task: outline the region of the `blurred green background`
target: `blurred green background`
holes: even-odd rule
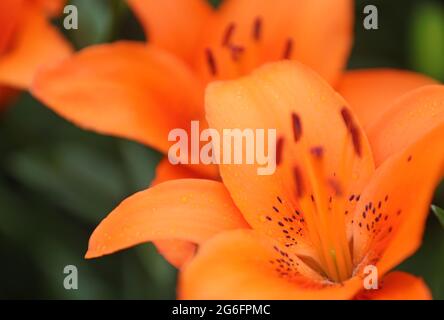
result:
[[[159,256],[151,245],[145,245],[100,259],[89,261],[83,259],[89,236],[100,220],[122,200],[129,195],[148,186],[160,156],[148,148],[120,139],[102,136],[80,130],[57,116],[37,102],[28,93],[23,93],[0,117],[0,298],[103,299],[171,299],[175,297],[176,271]],[[444,2],[429,0],[397,0],[387,1],[356,1],[355,45],[349,64],[349,68],[378,67],[394,67],[418,71],[444,81]],[[79,28],[65,33],[78,49],[93,44],[123,39],[144,40],[143,32],[123,0],[71,0],[79,9]],[[432,213],[428,222],[424,244],[420,250],[399,268],[424,277],[432,290],[434,298],[444,299],[444,231]],[[376,5],[379,10],[379,30],[365,31],[362,26],[363,9],[366,4]],[[70,264],[77,266],[79,271],[79,290],[65,290],[63,286],[63,267]],[[441,185],[436,192],[434,203],[444,208],[444,189]],[[60,19],[53,22],[58,25],[63,25]],[[216,6],[220,1],[210,1]]]

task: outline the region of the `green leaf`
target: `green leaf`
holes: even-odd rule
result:
[[[224,1],[220,0],[208,0],[208,1],[210,4],[211,5],[215,8],[218,8],[221,4]]]
[[[125,184],[125,177],[114,162],[105,154],[98,152],[94,148],[75,142],[68,141],[64,144],[53,144],[47,147],[29,148],[12,153],[4,161],[10,175],[30,189],[73,213],[77,214],[85,221],[96,223],[120,201],[128,194]]]
[[[120,154],[126,175],[129,181],[131,190],[137,191],[146,189],[155,176],[156,167],[162,156],[157,152],[153,150],[134,142],[123,140],[119,140],[118,143]]]
[[[444,6],[436,2],[431,2],[425,1],[417,5],[413,13],[410,32],[410,49],[409,51],[411,64],[415,70],[433,77],[440,80],[444,80]]]
[[[78,48],[83,48],[91,45],[105,42],[109,40],[110,36],[110,31],[112,28],[113,13],[110,7],[105,0],[93,1],[72,0],[71,4],[76,6],[78,9],[79,26],[77,30],[69,30],[68,34]]]
[[[444,227],[444,209],[441,208],[437,206],[433,205],[431,205],[431,208],[432,210],[435,214],[443,227]]]

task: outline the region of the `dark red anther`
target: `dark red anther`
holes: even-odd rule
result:
[[[231,44],[231,40],[236,27],[234,23],[230,23],[227,27],[224,34],[222,41],[222,45],[224,46],[228,46]]]
[[[352,127],[350,130],[350,134],[351,132],[353,146],[356,154],[360,157],[362,156],[362,149],[361,138],[359,130],[357,127]]]
[[[283,156],[284,138],[283,137],[279,137],[276,144],[276,165],[278,165],[278,167],[281,163],[283,158]]]
[[[259,41],[261,37],[262,31],[262,21],[261,17],[256,17],[256,18],[253,25],[253,30],[252,34],[254,39],[257,41]]]
[[[245,50],[245,48],[241,46],[231,45],[230,48],[231,52],[231,56],[234,61],[238,61],[241,55]]]
[[[293,41],[290,37],[286,42],[283,54],[283,59],[290,59],[293,49]]]
[[[304,191],[304,186],[302,178],[302,173],[299,167],[298,168],[297,166],[293,168],[293,177],[295,182],[296,188],[296,195],[299,197],[303,197]]]
[[[313,147],[310,149],[310,153],[315,157],[319,159],[321,159],[322,158],[324,153],[324,149],[320,146],[315,146],[317,147]]]
[[[349,131],[352,127],[354,127],[354,123],[353,118],[349,110],[345,107],[344,106],[341,110],[341,115],[346,126]]]
[[[217,74],[217,67],[215,59],[211,49],[207,48],[205,51],[206,58],[208,67],[211,74],[211,75],[216,76]]]
[[[352,116],[349,110],[345,107],[344,106],[341,110],[341,115],[348,131],[349,131],[352,137],[352,141],[354,149],[356,154],[360,157],[362,156],[362,148],[360,132],[358,128],[355,124]]]
[[[294,141],[297,142],[299,141],[302,135],[302,125],[300,117],[296,113],[292,113],[292,125],[293,129]]]

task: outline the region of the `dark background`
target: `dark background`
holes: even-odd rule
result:
[[[160,156],[156,152],[137,144],[120,139],[102,136],[80,130],[57,116],[37,102],[28,93],[23,93],[0,117],[0,298],[102,299],[162,299],[175,297],[176,271],[159,256],[151,245],[144,245],[96,260],[88,261],[83,259],[89,236],[101,219],[122,200],[129,195],[148,186]],[[356,2],[355,44],[348,68],[379,67],[394,67],[419,71],[444,81],[444,5],[442,1],[377,0]],[[79,10],[79,28],[65,33],[78,49],[92,44],[123,39],[144,40],[143,32],[124,2],[120,0],[72,0]],[[430,214],[424,244],[420,250],[399,268],[423,277],[432,289],[434,298],[444,299],[444,241],[443,230],[435,216]],[[366,4],[376,5],[379,11],[379,29],[371,31],[362,29],[363,9]],[[65,290],[63,286],[63,267],[71,264],[77,266],[79,271],[79,290]],[[434,203],[444,207],[444,192],[442,187],[437,190]],[[53,22],[58,25],[63,25],[60,19]],[[210,1],[215,5],[220,1]]]

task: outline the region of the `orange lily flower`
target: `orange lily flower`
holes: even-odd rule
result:
[[[333,84],[339,78],[348,56],[352,40],[353,5],[351,0],[340,0],[304,1],[284,0],[274,1],[226,0],[216,12],[206,0],[127,0],[131,7],[140,19],[150,43],[122,42],[89,47],[61,64],[48,68],[37,75],[33,88],[33,94],[60,115],[84,128],[137,141],[150,146],[166,154],[171,144],[167,139],[169,131],[175,128],[189,129],[191,120],[201,120],[201,129],[205,128],[204,103],[204,88],[210,81],[237,77],[266,62],[285,58],[298,60],[310,66]],[[173,179],[190,177],[220,179],[217,167],[212,165],[171,165],[166,156],[157,167],[154,184]],[[170,263],[178,267],[193,254],[196,245],[172,239],[156,242],[157,247]]]
[[[7,100],[19,89],[25,89],[29,87],[36,71],[41,65],[49,63],[54,63],[55,60],[65,58],[71,51],[71,47],[55,27],[53,27],[47,17],[60,13],[64,1],[58,0],[2,0],[0,3],[0,105],[4,105]]]
[[[350,50],[352,39],[353,6],[351,0],[296,1],[292,0],[268,1],[226,0],[218,10],[213,10],[207,0],[128,0],[129,4],[139,18],[149,39],[148,44],[127,41],[89,47],[61,64],[48,68],[37,76],[33,90],[35,95],[56,112],[82,127],[104,133],[132,139],[155,148],[166,155],[171,144],[166,137],[172,128],[188,128],[191,120],[201,120],[204,128],[204,88],[211,80],[235,78],[252,70],[263,63],[287,58],[300,61],[312,68],[329,81],[336,83],[341,74]],[[216,166],[192,166],[193,170],[183,166],[172,166],[165,158],[158,170],[157,183],[173,177],[191,176],[219,179]]]
[[[210,81],[235,78],[266,62],[284,59],[297,60],[309,66],[335,87],[348,99],[365,128],[367,119],[383,113],[390,107],[393,100],[412,89],[435,82],[425,77],[400,71],[384,70],[365,70],[342,74],[352,44],[353,4],[351,0],[279,0],[275,1],[225,0],[218,10],[213,10],[206,0],[129,0],[128,2],[139,18],[149,39],[149,43],[122,42],[94,46],[86,49],[60,64],[43,70],[37,77],[33,87],[34,95],[59,114],[83,128],[130,139],[150,146],[166,154],[171,143],[166,140],[170,130],[176,128],[188,129],[192,120],[201,120],[201,129],[205,128],[204,103],[204,88]],[[171,165],[166,157],[157,166],[155,184],[172,179],[185,178],[207,178],[220,180],[218,169],[211,165]],[[173,264],[178,267],[194,254],[195,245],[171,239],[155,243],[162,254]]]
[[[429,290],[421,279],[402,272],[388,272],[419,247],[429,206],[435,187],[442,177],[444,166],[444,86],[434,85],[415,90],[403,97],[374,127],[373,133],[382,150],[388,145],[401,144],[406,146],[396,150],[376,169],[368,138],[347,102],[324,81],[304,65],[293,62],[279,62],[261,67],[250,75],[235,80],[210,84],[206,92],[206,115],[209,125],[221,132],[225,128],[277,129],[280,143],[276,157],[278,168],[274,175],[257,176],[257,165],[219,165],[223,182],[194,179],[173,180],[156,185],[125,200],[95,230],[90,240],[87,258],[99,257],[143,242],[174,238],[202,244],[197,254],[179,272],[178,297],[188,299],[426,299],[431,297]],[[380,282],[378,290],[366,290],[363,286],[366,265],[376,265]]]

